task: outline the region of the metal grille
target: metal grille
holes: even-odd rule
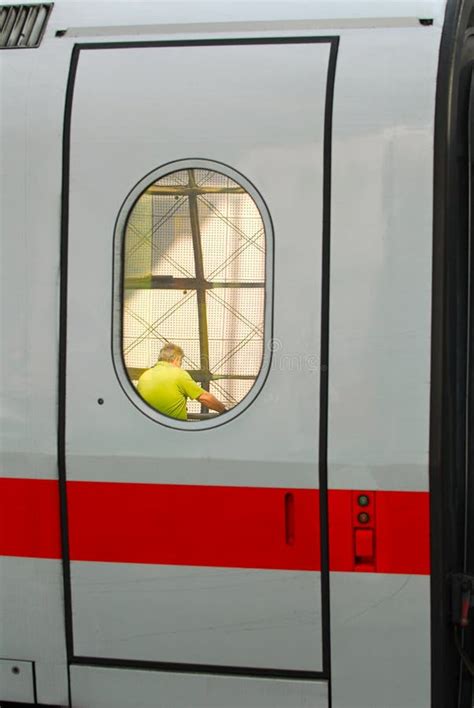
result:
[[[40,3],[42,4],[0,5],[0,49],[28,48],[34,48],[40,45],[53,5],[52,3]]]
[[[202,169],[187,169],[167,176],[152,184],[136,202],[128,218],[125,239],[123,341],[124,358],[130,377],[135,383],[143,371],[154,365],[163,344],[170,341],[182,347],[185,353],[184,365],[196,381],[231,408],[247,395],[260,369],[263,353],[265,281],[265,234],[263,222],[255,202],[242,187],[226,175]],[[187,408],[191,419],[212,416],[197,401],[190,401]]]

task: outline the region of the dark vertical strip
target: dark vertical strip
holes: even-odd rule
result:
[[[464,36],[473,4],[464,0],[448,0],[440,48],[436,94],[434,145],[432,310],[430,416],[429,462],[430,476],[431,556],[431,680],[432,708],[458,708],[471,705],[470,696],[462,698],[458,690],[461,685],[460,660],[453,641],[451,621],[449,574],[463,569],[463,538],[466,440],[467,296],[468,285],[467,258],[468,233],[467,144],[468,75],[465,70],[474,56],[465,51]]]
[[[466,386],[465,449],[466,458],[465,463],[464,555],[463,560],[463,571],[470,575],[474,575],[474,437],[471,433],[474,429],[474,318],[474,292],[473,288],[474,268],[474,215],[473,211],[474,205],[474,72],[473,65],[469,64],[470,81],[468,115],[468,154],[469,158],[467,167],[468,177],[468,228],[467,265],[468,273],[467,296],[467,341]],[[474,683],[464,661],[461,665],[461,678],[459,688],[459,706],[470,705],[474,696]],[[471,620],[470,626],[463,630],[461,642],[464,651],[471,660],[474,655],[474,624]],[[471,49],[474,38],[471,33],[469,44]]]
[[[69,663],[73,656],[73,641],[71,587],[69,553],[67,497],[66,484],[66,450],[65,446],[66,426],[66,379],[67,357],[67,315],[68,277],[68,244],[69,198],[70,144],[71,120],[74,86],[80,49],[76,44],[73,49],[66,93],[63,135],[61,231],[60,262],[60,308],[59,341],[58,442],[58,469],[60,493],[61,533],[64,589],[64,601],[67,655]]]
[[[446,196],[448,140],[449,111],[448,100],[451,81],[452,44],[454,40],[457,9],[454,2],[447,5],[443,36],[441,43],[437,83],[434,164],[434,187],[432,291],[431,361],[430,417],[430,501],[431,531],[431,688],[433,708],[452,707],[447,701],[446,676],[453,671],[452,658],[448,666],[446,633],[442,629],[446,623],[447,592],[443,562],[443,548],[446,531],[443,513],[443,434],[444,428],[443,410],[445,402],[443,394],[445,297],[446,281],[445,275],[446,249]]]
[[[32,661],[32,668],[33,688],[33,698],[35,705],[38,703],[37,686],[36,667],[36,663]]]
[[[320,510],[321,538],[321,595],[322,617],[323,671],[328,677],[328,694],[329,708],[331,707],[331,665],[329,553],[328,496],[328,393],[330,286],[330,256],[331,210],[332,152],[332,134],[335,79],[339,38],[332,38],[328,68],[324,131],[324,175],[323,200],[322,281],[321,342],[320,367],[320,411],[319,456]]]
[[[209,381],[210,375],[208,326],[206,295],[206,281],[205,277],[201,234],[198,205],[197,186],[195,178],[194,169],[188,169],[188,175],[190,192],[188,196],[195,268],[197,305],[198,311],[198,320],[200,351],[200,368],[205,377],[201,384],[203,388],[209,391],[210,387]],[[201,413],[208,413],[208,408],[203,404],[201,404]]]
[[[465,543],[463,572],[470,574],[473,568],[469,560],[469,554],[472,549],[471,537],[474,540],[474,535],[468,533],[470,522],[474,518],[470,512],[474,501],[470,492],[472,463],[473,441],[469,433],[472,428],[472,416],[474,395],[473,378],[474,359],[473,354],[474,315],[473,310],[473,288],[472,279],[474,272],[473,238],[474,234],[473,208],[474,204],[474,71],[471,67],[468,118],[468,143],[469,163],[468,167],[469,193],[469,216],[468,271],[469,275],[468,286],[468,331],[467,344],[468,348],[467,367],[466,428],[466,489],[465,496],[466,500],[465,521]]]

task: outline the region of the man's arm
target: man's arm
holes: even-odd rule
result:
[[[204,391],[198,398],[199,402],[206,406],[208,408],[216,411],[222,413],[227,410],[224,404],[220,401],[214,396],[210,392]]]

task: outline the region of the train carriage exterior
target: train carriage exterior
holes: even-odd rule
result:
[[[472,704],[474,569],[472,447],[471,147],[473,132],[474,5],[463,0],[180,1],[55,1],[0,6],[1,86],[1,259],[0,704],[94,708],[470,708]],[[223,400],[227,410],[218,416],[197,401],[188,401],[188,420],[166,416],[141,397],[136,383],[169,341],[184,349],[184,366],[199,387]]]

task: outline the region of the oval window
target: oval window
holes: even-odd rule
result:
[[[123,237],[122,270],[121,354],[127,376],[145,406],[148,415],[179,427],[208,427],[234,417],[258,392],[257,382],[263,383],[265,354],[271,348],[264,345],[268,333],[268,277],[270,220],[263,201],[254,187],[238,173],[206,161],[187,161],[172,171],[158,170],[134,190],[124,205],[118,227]]]

